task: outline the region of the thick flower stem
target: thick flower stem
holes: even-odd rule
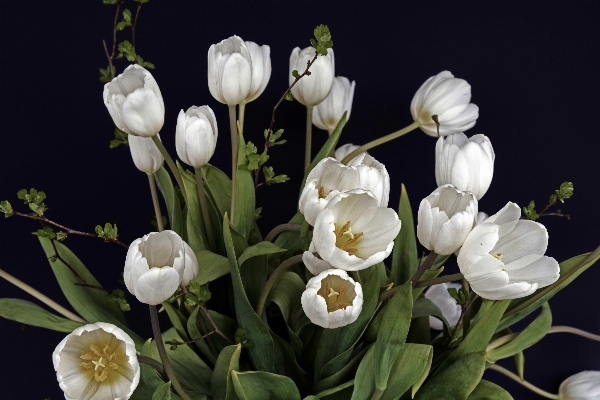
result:
[[[0,270],[0,277],[3,278],[14,285],[28,293],[40,301],[70,320],[78,323],[87,324],[87,321],[86,321],[77,315],[66,309],[51,299],[35,289],[8,273],[1,269]]]
[[[166,375],[165,374],[164,368],[160,362],[150,357],[145,356],[141,355],[137,355],[138,362],[141,363],[148,365],[155,369],[161,376],[163,380],[167,380],[168,379]]]
[[[152,139],[164,158],[172,172],[185,198],[185,189],[181,175],[176,165],[166,149],[161,141],[158,137],[158,135],[153,135]]]
[[[236,182],[238,159],[238,150],[239,144],[237,127],[236,120],[236,112],[235,105],[229,105],[229,111],[230,129],[231,135],[232,157],[232,180],[231,199],[230,218],[230,222],[233,223],[234,219],[234,215],[236,196]]]
[[[195,174],[198,194],[200,202],[204,223],[206,230],[207,235],[209,242],[209,246],[211,251],[216,252],[216,244],[214,235],[209,215],[208,208],[205,191],[203,183],[201,169],[199,168],[195,168]]]
[[[190,396],[184,391],[177,379],[171,367],[164,345],[159,324],[156,306],[149,305],[152,328],[158,352],[162,361],[165,373],[170,381],[177,394],[185,400],[192,400]]]
[[[342,163],[347,165],[351,160],[359,154],[377,146],[392,140],[412,131],[418,128],[421,124],[418,120],[408,126],[400,130],[387,135],[367,143],[358,148],[345,157],[342,161]]]
[[[162,232],[164,230],[164,226],[161,211],[154,178],[154,174],[147,174],[149,182],[154,209],[157,222],[157,227],[159,232]]]
[[[305,156],[304,171],[306,172],[310,166],[311,160],[312,135],[312,117],[313,107],[307,107],[306,134],[305,152]]]
[[[264,309],[268,296],[270,292],[274,287],[283,273],[287,271],[290,267],[298,263],[302,262],[302,254],[293,256],[286,260],[277,267],[270,276],[267,281],[261,293],[257,303],[256,310],[256,314],[260,317]]]
[[[287,224],[282,224],[277,226],[270,231],[264,239],[264,241],[272,241],[281,233],[287,231],[295,231],[300,232],[301,230],[301,225],[299,224],[295,224],[285,223]]]
[[[496,364],[491,364],[488,368],[497,371],[508,377],[534,392],[546,398],[551,399],[559,399],[558,395],[547,392],[541,389],[526,381],[520,379],[520,377],[508,370]]]
[[[469,295],[470,287],[468,282],[464,277],[462,280],[462,287],[465,291],[466,293],[466,297],[465,302],[462,306],[463,318],[463,338],[467,336],[468,331],[470,327],[470,308],[468,307],[467,300],[469,299]]]
[[[243,133],[244,125],[245,109],[246,103],[240,103],[238,107],[238,118],[240,129],[240,133],[244,134]]]
[[[414,286],[415,288],[432,286],[435,285],[460,280],[464,277],[461,273],[457,273],[455,274],[447,275],[432,279],[426,280],[421,280],[417,282]]]

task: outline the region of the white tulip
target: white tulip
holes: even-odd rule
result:
[[[155,144],[152,138],[129,135],[131,136],[128,138],[131,155],[135,165],[139,170],[148,174],[154,174],[163,164],[164,158]]]
[[[311,75],[304,76],[297,82],[291,90],[292,96],[302,104],[308,107],[312,107],[322,102],[327,96],[332,88],[335,72],[334,54],[333,49],[327,49],[327,56],[319,55],[310,68]],[[292,70],[297,70],[300,75],[305,71],[308,62],[314,58],[316,51],[315,47],[308,47],[302,50],[297,47],[292,52],[290,58],[289,83],[291,86],[295,79],[292,75]]]
[[[315,248],[314,244],[311,240],[308,251],[304,251],[302,258],[303,262],[308,270],[314,275],[317,275],[326,270],[334,268],[327,262],[321,259],[314,254]]]
[[[559,388],[559,400],[600,400],[600,371],[583,371],[568,378],[562,382]]]
[[[475,226],[476,226],[484,222],[489,216],[487,213],[479,211],[476,217]],[[460,251],[460,248],[453,253],[457,258]]]
[[[208,84],[211,95],[219,102],[230,105],[236,105],[242,103],[248,96],[252,87],[252,65],[251,56],[245,42],[239,36],[233,36],[216,44],[211,45],[208,52]]]
[[[333,158],[341,162],[342,162],[344,158],[360,147],[351,143],[347,143],[339,147],[334,151]],[[348,165],[355,165],[356,160],[364,154],[368,154],[368,152],[364,152],[359,154],[350,161]]]
[[[318,215],[314,225],[313,238],[314,250],[319,254],[320,258],[334,267],[350,271],[355,271],[367,268],[384,260],[392,251],[395,239],[400,230],[401,223],[395,211],[391,208],[379,207],[377,199],[370,193],[362,190],[354,190],[337,194]]]
[[[156,135],[163,128],[165,109],[163,99],[156,81],[149,71],[137,64],[132,64],[110,82],[105,84],[103,94],[104,103],[108,110],[116,126],[121,130],[131,135],[149,137]]]
[[[455,299],[451,297],[448,291],[449,288],[460,289],[463,285],[456,283],[441,283],[430,287],[424,294],[425,298],[431,300],[441,311],[443,316],[452,327],[457,324],[461,314],[462,309],[460,305],[458,305]],[[437,318],[430,316],[429,319],[431,329],[442,330],[443,328],[443,323]]]
[[[470,102],[471,98],[471,87],[465,80],[456,78],[447,70],[429,78],[416,92],[411,103],[411,113],[414,120],[421,123],[420,127],[427,135],[438,137],[436,124],[432,119],[432,115],[437,115],[440,124],[439,132],[441,136],[464,131],[474,126],[478,115],[478,107]]]
[[[560,271],[557,261],[553,258],[544,256],[548,242],[548,234],[544,225],[528,220],[520,220],[521,210],[515,203],[509,202],[504,208],[474,228],[465,241],[456,260],[462,273],[469,282],[474,292],[484,298],[492,300],[514,299],[526,296],[543,287],[550,285],[558,280]]]
[[[492,181],[495,156],[491,142],[486,136],[479,134],[469,138],[461,132],[438,138],[435,151],[436,157],[435,169],[436,173],[436,181],[438,185],[451,184],[464,191],[471,191],[479,201],[488,189]]]
[[[377,198],[379,207],[387,207],[389,202],[390,180],[389,175],[384,165],[371,156],[365,153],[363,153],[354,159],[352,165],[356,166],[359,173],[359,189],[365,190],[370,192]]]
[[[333,329],[347,325],[355,321],[358,317],[361,311],[363,303],[363,294],[361,285],[353,280],[345,271],[337,269],[329,269],[312,278],[308,281],[307,286],[301,297],[301,303],[305,314],[314,324],[325,328]]]
[[[63,339],[54,350],[52,358],[60,387],[64,392],[66,400],[86,399],[93,400],[128,400],[138,385],[140,377],[140,369],[133,340],[121,329],[114,325],[102,322],[97,322],[79,327]]]
[[[126,257],[124,273],[124,280],[127,288],[140,302],[152,305],[158,305],[173,295],[179,286],[186,286],[198,275],[198,261],[193,251],[187,243],[173,231],[166,230],[161,232],[154,232],[135,240],[130,246]]]
[[[186,111],[181,110],[177,118],[176,133],[176,149],[178,157],[187,164],[196,168],[200,168],[208,163],[213,155],[215,150],[218,136],[218,128],[216,118],[212,109],[208,106],[203,106],[199,107],[193,106]]]
[[[346,122],[350,117],[355,87],[355,81],[350,82],[346,77],[335,77],[331,90],[326,98],[320,103],[314,107],[312,117],[312,123],[319,128],[327,131],[331,134],[337,126],[345,111],[347,111]]]
[[[473,228],[478,209],[477,201],[472,193],[461,191],[451,185],[445,185],[438,188],[421,201],[418,212],[417,237],[422,245],[429,250],[441,255],[450,255],[459,248]]]
[[[246,41],[245,43],[249,51],[251,60],[252,70],[252,81],[250,90],[248,95],[243,102],[246,103],[253,101],[263,93],[270,79],[271,74],[271,70],[270,47],[267,45],[260,46],[254,42]]]

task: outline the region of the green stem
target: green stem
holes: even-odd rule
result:
[[[316,394],[315,397],[317,397],[320,399],[329,395],[340,391],[346,388],[354,385],[354,379],[352,379],[352,380],[340,385],[330,389],[325,390]]]
[[[154,178],[154,174],[147,174],[149,182],[154,209],[157,222],[157,227],[159,232],[162,232],[164,230],[164,226],[161,211],[157,193],[156,186]]]
[[[158,352],[162,361],[165,373],[170,380],[173,387],[179,396],[184,400],[192,400],[190,396],[184,391],[177,379],[171,367],[164,345],[160,329],[156,307],[153,305],[149,305],[152,328]]]
[[[286,260],[277,267],[270,276],[267,281],[261,293],[257,303],[256,310],[256,314],[260,317],[264,309],[268,296],[270,292],[274,287],[283,273],[287,271],[290,267],[298,263],[302,262],[302,254],[293,256]]]
[[[362,281],[358,272],[359,271],[348,271],[349,276],[356,282],[362,285]]]
[[[463,309],[463,338],[467,336],[468,331],[470,327],[470,309],[467,305],[466,301],[469,299],[469,295],[470,287],[468,282],[464,277],[462,280],[462,287],[466,292],[467,293],[466,297],[465,304],[462,305]]]
[[[137,355],[138,362],[141,363],[148,365],[155,369],[161,376],[163,380],[167,380],[169,378],[167,377],[166,377],[163,365],[158,361],[150,357],[145,356],[141,355]]]
[[[172,172],[183,194],[184,198],[186,198],[185,188],[183,182],[181,175],[175,163],[164,146],[160,139],[159,140],[158,135],[153,136],[152,139],[164,158]]]
[[[453,282],[454,281],[461,280],[464,276],[460,273],[455,273],[457,274],[445,275],[437,278],[426,280],[421,280],[416,283],[414,287],[417,288],[422,287],[426,287],[435,285],[443,283]]]
[[[370,399],[371,400],[379,400],[382,396],[384,394],[385,390],[379,389],[376,388],[375,392],[373,394]]]
[[[558,395],[547,392],[541,389],[526,381],[520,379],[520,377],[508,370],[496,364],[491,364],[488,368],[497,371],[508,377],[534,392],[546,398],[551,399],[559,399]]]
[[[215,239],[209,215],[208,208],[205,191],[203,183],[201,168],[195,168],[195,174],[197,189],[201,207],[204,223],[209,242],[210,250],[214,252],[217,252]]]
[[[300,232],[301,228],[301,224],[292,224],[288,223],[286,224],[282,224],[277,226],[270,231],[264,239],[264,241],[270,241],[272,242],[275,238],[276,236],[285,231],[295,231]]]
[[[305,156],[304,171],[307,171],[310,165],[311,161],[312,136],[312,117],[313,107],[307,107],[306,134],[305,152]]]
[[[245,109],[246,103],[241,103],[240,105],[239,103],[238,114],[238,118],[240,129],[240,133],[242,133],[243,135],[244,123]]]
[[[581,336],[591,340],[600,341],[600,335],[596,335],[576,328],[568,326],[552,326],[547,333],[569,333]]]
[[[367,143],[358,148],[345,157],[342,162],[343,164],[347,164],[355,157],[359,154],[377,146],[392,140],[412,131],[418,128],[421,124],[418,120],[408,126],[400,130],[387,135]]]
[[[411,281],[413,284],[413,288],[415,288],[417,283],[424,272],[428,269],[434,264],[438,254],[432,251],[427,257],[424,261],[419,267],[414,275],[411,279]],[[387,299],[391,297],[398,291],[399,291],[402,286],[397,286],[393,288],[382,293],[379,298],[380,303]]]
[[[236,182],[238,159],[238,150],[239,144],[237,127],[236,120],[236,112],[235,105],[229,105],[229,111],[230,129],[231,135],[232,157],[232,182],[231,197],[230,218],[230,222],[233,223],[234,219],[234,215],[236,196]]]

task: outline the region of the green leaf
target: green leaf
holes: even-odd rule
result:
[[[238,149],[238,169],[236,175],[236,191],[235,208],[233,222],[233,227],[247,240],[254,224],[255,198],[255,193],[254,180],[251,172],[247,170],[241,169],[239,167],[244,165],[245,153],[246,145],[242,133],[238,132],[239,145]]]
[[[393,364],[387,386],[381,400],[391,400],[396,399],[413,387],[416,387],[415,393],[427,376],[433,355],[433,350],[431,346],[411,343],[406,343],[396,357]]]
[[[331,39],[331,34],[327,25],[321,24],[314,29],[314,36],[316,40],[311,39],[311,45],[316,48],[317,52],[321,55],[327,55],[328,53],[327,49],[333,47],[333,42]]]
[[[156,390],[154,392],[152,396],[152,400],[171,400],[171,392],[170,390],[171,386],[171,382],[167,382],[158,386]]]
[[[274,366],[273,360],[274,344],[268,329],[260,318],[255,312],[248,299],[245,292],[240,275],[230,227],[228,222],[227,213],[223,220],[223,236],[230,266],[235,307],[236,316],[239,326],[249,332],[247,336],[253,345],[249,349],[250,356],[255,368],[261,371],[272,371]]]
[[[253,257],[264,255],[282,253],[286,251],[286,249],[283,249],[275,245],[271,242],[263,241],[256,244],[245,249],[241,256],[239,257],[238,262],[240,266],[247,260]]]
[[[482,379],[468,397],[467,400],[513,400],[513,397],[505,390],[499,386],[491,382]]]
[[[341,369],[336,373],[318,382],[314,386],[314,392],[321,392],[335,387],[342,384],[342,383],[354,378],[356,374],[355,373],[357,368],[367,352],[372,346],[368,345],[363,349],[355,356]]]
[[[187,323],[187,319],[167,301],[162,303],[162,306],[165,310],[173,326],[176,330],[178,334],[182,337],[183,341],[190,341],[190,338],[187,333],[186,328]]]
[[[104,229],[101,225],[97,225],[95,228],[95,232],[99,237],[107,239],[112,239],[116,240],[118,237],[118,229],[116,224],[105,223]]]
[[[130,23],[132,20],[131,12],[129,9],[125,9],[122,13],[123,17],[123,21],[126,22]]]
[[[523,379],[524,381],[524,370],[525,360],[524,353],[522,352],[518,352],[520,353],[515,354],[513,358],[514,360],[516,369],[518,374],[522,381]]]
[[[540,216],[535,209],[535,202],[532,200],[528,205],[527,207],[523,207],[523,212],[527,218],[527,219],[535,221],[535,220],[539,219]]]
[[[241,400],[261,400],[270,399],[301,400],[300,394],[294,382],[288,377],[265,372],[254,371],[242,372],[231,371],[231,375],[235,392]]]
[[[292,101],[294,100],[293,96],[289,90],[287,93],[286,91],[284,98],[286,98],[284,99],[288,101]]]
[[[190,316],[187,321],[187,331],[191,339],[194,340],[194,345],[211,365],[215,365],[217,359],[211,351],[206,342],[205,339],[200,339],[203,335],[199,329],[198,322],[199,315],[204,315],[200,311],[198,307],[196,307]]]
[[[115,127],[113,133],[115,137],[115,139],[111,140],[109,147],[111,149],[119,146],[120,145],[128,146],[129,145],[128,138],[128,134]],[[108,75],[106,77],[106,82],[109,82],[111,80],[110,76],[112,75]],[[114,71],[114,65],[113,67],[113,71],[112,76],[114,76],[115,72]],[[102,82],[102,77],[101,80]]]
[[[3,298],[0,301],[0,316],[5,318],[11,320],[28,325],[49,329],[61,332],[71,333],[75,329],[83,325],[82,323],[72,321],[63,317],[58,316],[33,303],[21,299]]]
[[[155,369],[148,365],[140,362],[141,379],[145,384],[152,392],[156,390],[160,385],[164,383],[162,379],[158,374]],[[155,345],[150,338],[143,345],[141,351],[141,355],[149,357],[161,362]]]
[[[402,183],[401,188],[400,202],[398,209],[398,216],[401,221],[402,228],[397,236],[395,240],[392,258],[392,264],[390,277],[395,285],[401,285],[408,281],[414,274],[419,266],[416,242],[415,228],[411,206],[408,197],[405,186]]]
[[[164,167],[163,165],[155,174],[159,189],[163,197],[166,204],[170,228],[181,236],[185,234],[182,229],[182,222],[181,207],[179,197],[176,193],[170,176]]]
[[[229,262],[227,258],[207,250],[200,250],[196,255],[200,268],[197,277],[193,280],[201,285],[203,285],[229,273],[230,271]]]
[[[237,400],[233,386],[231,375],[231,371],[239,371],[239,360],[242,346],[239,344],[225,347],[220,353],[217,359],[214,371],[212,376],[211,387],[213,398],[217,399],[232,400]]]
[[[146,400],[152,397],[153,391],[142,381],[144,380],[140,380],[138,385],[129,399],[130,400]],[[173,397],[172,400],[176,400]]]
[[[450,326],[448,322],[437,305],[427,298],[422,297],[415,300],[413,307],[412,314],[412,319],[427,316],[432,316],[440,320],[443,324],[445,330],[448,334]]]
[[[186,194],[186,206],[187,208],[186,223],[187,232],[185,237],[187,242],[194,251],[196,253],[207,248],[207,237],[198,193],[195,176],[191,173],[185,170],[177,160],[177,165],[181,174]]]
[[[11,205],[8,201],[5,200],[0,202],[0,212],[2,212],[5,214],[5,218],[7,218],[13,215],[13,209]]]
[[[103,0],[103,4],[108,5],[113,5],[117,4],[121,2],[121,0]]]
[[[123,54],[127,59],[129,61],[135,61],[136,58],[135,47],[127,40],[124,41],[119,43],[117,47],[119,52]]]

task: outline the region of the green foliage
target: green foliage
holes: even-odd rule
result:
[[[275,174],[273,170],[273,167],[265,167],[267,166],[263,167],[263,173],[265,177],[265,181],[267,185],[286,182],[290,179],[287,175],[283,174],[275,176]]]
[[[532,199],[528,205],[527,207],[523,207],[523,212],[527,218],[528,219],[533,221],[538,220],[540,216],[535,209],[535,203]]]
[[[491,382],[482,379],[477,385],[467,398],[467,400],[513,400],[513,397],[509,393],[499,386]]]
[[[240,400],[254,400],[275,399],[298,400],[302,399],[294,382],[288,377],[265,372],[258,371],[238,372],[232,369],[231,374],[234,389],[237,395]]]
[[[116,28],[117,30],[121,31],[126,28],[124,27],[132,26],[132,19],[131,12],[129,9],[125,9],[122,13],[123,17],[121,21],[117,23]]]
[[[49,226],[45,226],[41,229],[40,229],[33,233],[35,235],[53,240],[63,241],[68,236],[63,232],[54,232],[53,228]]]
[[[457,290],[456,288],[448,288],[447,290],[450,296],[454,299],[455,299],[457,304],[459,305],[463,305],[467,304],[469,297],[469,292],[465,289],[461,287]]]
[[[156,390],[154,392],[152,396],[152,400],[171,400],[171,382],[167,382],[158,386]]]
[[[95,228],[95,232],[100,238],[117,240],[118,236],[118,229],[116,224],[105,223],[104,229],[101,225],[97,225]]]
[[[121,145],[127,146],[129,145],[128,138],[128,134],[116,127],[115,128],[113,132],[115,137],[115,138],[110,141],[109,149],[110,148],[115,148]]]
[[[269,147],[270,147],[283,144],[287,142],[287,140],[278,140],[282,135],[284,133],[284,129],[280,129],[275,132],[271,132],[271,135],[269,135],[269,129],[264,129],[264,136],[266,141],[267,139],[268,143]]]
[[[329,29],[327,25],[321,24],[314,29],[314,35],[315,39],[310,39],[311,45],[317,49],[317,53],[324,56],[328,54],[327,48],[333,48],[333,42],[331,39],[331,34]]]
[[[416,242],[415,226],[413,218],[412,210],[405,186],[402,183],[401,188],[400,202],[398,208],[398,216],[401,221],[402,228],[394,241],[394,247],[392,257],[392,263],[390,277],[395,285],[401,285],[408,281],[413,276],[417,269],[419,263]]]
[[[250,171],[241,169],[239,167],[245,164],[246,143],[241,132],[238,132],[238,137],[239,143],[238,150],[238,170],[236,174],[235,185],[235,208],[233,218],[233,226],[235,230],[243,236],[245,240],[248,240],[250,233],[254,225],[254,213],[256,208],[255,199],[255,194],[254,177]]]
[[[110,292],[110,295],[109,299],[117,304],[122,311],[130,311],[131,309],[130,305],[127,300],[126,300],[124,291],[120,289],[115,289]]]
[[[298,70],[293,70],[292,72],[292,76],[297,79],[301,78],[300,77],[300,75],[298,71]]]
[[[239,169],[242,169],[250,171],[258,170],[262,165],[266,163],[269,158],[268,154],[264,150],[262,154],[257,154],[257,147],[251,142],[247,142],[245,150],[245,154],[246,156],[245,160],[245,164],[239,166]]]
[[[137,3],[141,5],[142,4],[148,3],[150,1],[148,0],[135,0],[136,2]]]
[[[5,214],[5,218],[7,218],[13,215],[13,211],[14,212],[11,204],[6,200],[0,202],[0,212],[2,212]]]
[[[551,195],[549,201],[549,205],[552,205],[559,201],[564,204],[564,200],[572,197],[574,188],[573,187],[573,183],[567,181],[561,184],[559,189],[555,191],[555,193]]]
[[[237,400],[237,397],[234,391],[231,372],[239,370],[239,360],[241,352],[241,345],[238,344],[225,347],[220,353],[217,359],[213,373],[211,383],[211,387],[213,398],[217,399],[232,400]]]
[[[115,75],[116,73],[116,68],[114,65],[110,65],[105,68],[106,69],[100,68],[99,69],[100,81],[103,83],[107,83],[111,81]]]
[[[126,59],[131,62],[136,60],[136,55],[135,48],[132,44],[132,43],[127,40],[124,40],[118,44],[117,48],[119,52],[119,56],[125,56]]]
[[[287,101],[292,101],[294,100],[293,96],[290,91],[287,91],[284,96],[284,99]]]
[[[22,189],[17,192],[17,197],[25,202],[23,204],[28,204],[30,209],[38,216],[43,216],[44,212],[48,210],[48,208],[43,202],[44,199],[46,199],[46,194],[42,191],[38,191],[32,187],[29,191],[29,193],[26,189]]]
[[[188,289],[190,293],[184,295],[185,301],[188,306],[193,307],[197,305],[201,305],[201,306],[211,298],[211,293],[207,285],[201,285],[196,281],[190,281]]]
[[[122,0],[103,0],[103,4],[108,5],[115,5],[121,3]]]
[[[155,69],[155,65],[152,63],[148,61],[144,61],[144,59],[138,54],[137,53],[135,60],[139,65],[147,69]]]
[[[71,333],[75,329],[83,325],[82,323],[72,321],[54,314],[33,303],[21,299],[3,298],[0,301],[0,316],[4,318],[32,326],[49,329],[61,332]]]

